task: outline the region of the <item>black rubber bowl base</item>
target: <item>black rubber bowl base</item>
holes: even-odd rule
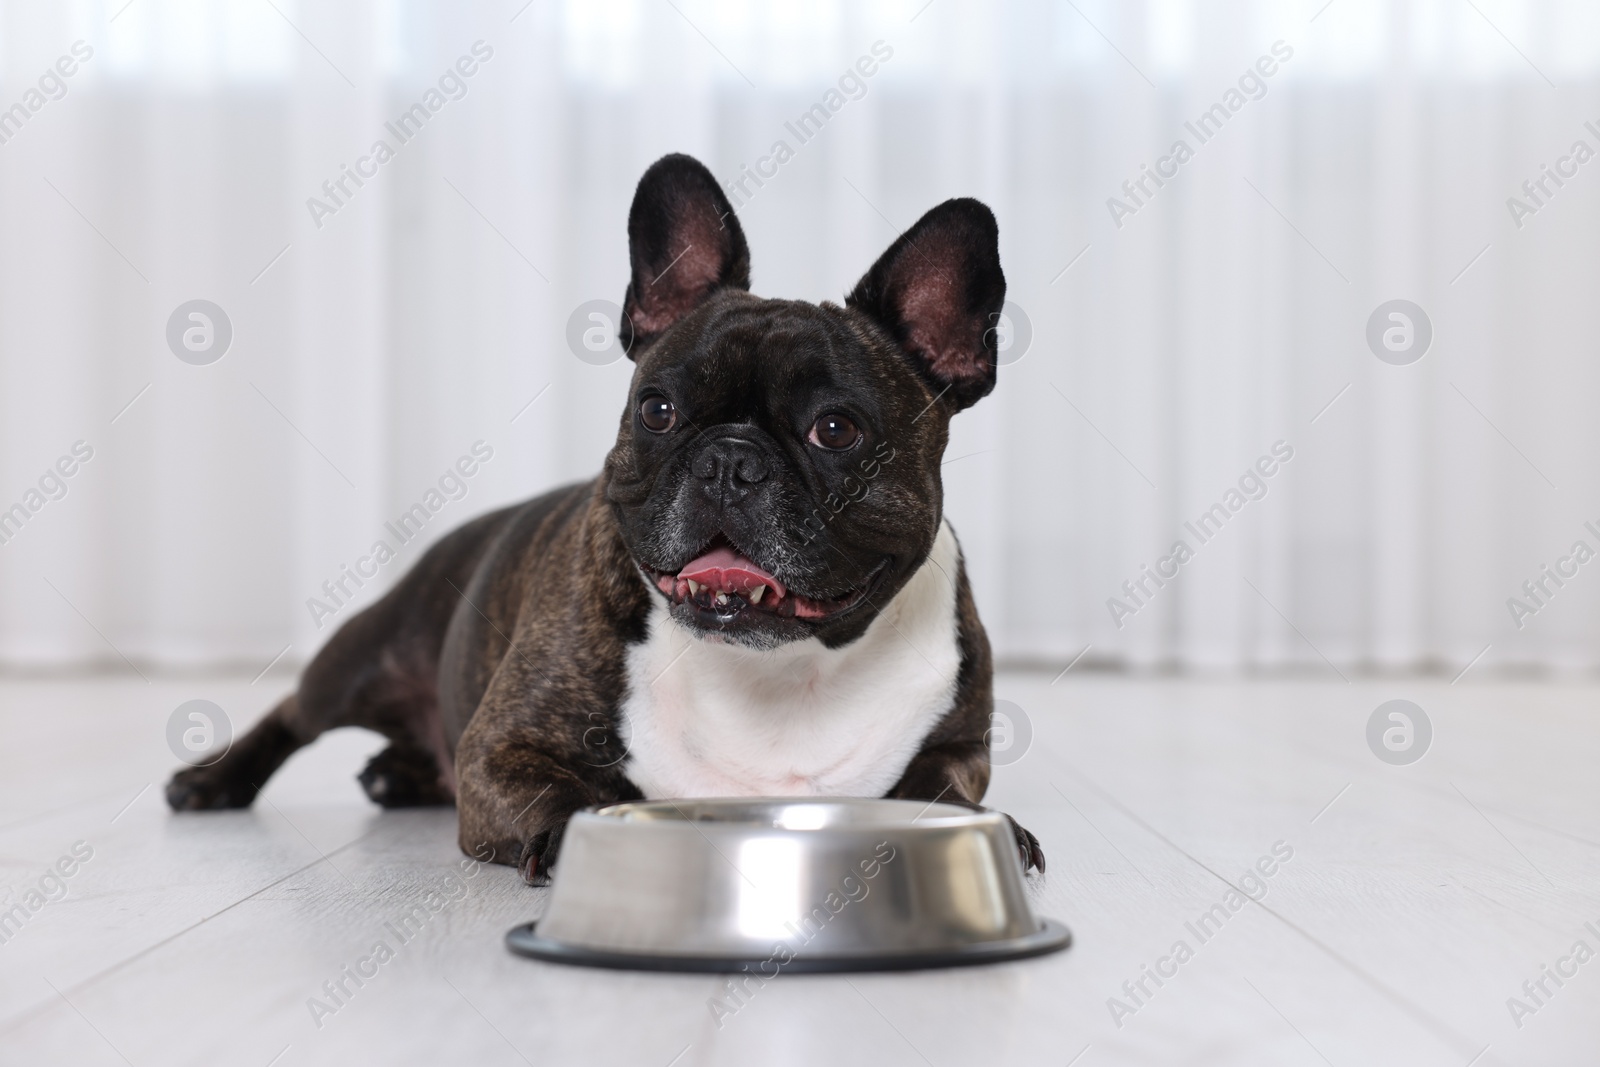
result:
[[[509,930],[504,941],[511,952],[544,961],[610,969],[697,973],[739,973],[749,968],[763,978],[785,973],[840,973],[915,970],[1005,962],[1039,956],[1065,949],[1071,944],[1071,932],[1059,921],[1044,919],[1035,933],[1014,939],[970,945],[955,949],[888,954],[858,954],[835,956],[796,956],[778,966],[770,976],[760,969],[762,964],[775,965],[772,956],[732,957],[621,952],[575,945],[540,937],[533,922]]]

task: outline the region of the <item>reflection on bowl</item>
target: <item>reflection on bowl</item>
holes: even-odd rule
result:
[[[506,942],[513,951],[543,959],[602,966],[689,971],[812,971],[904,969],[1014,959],[1059,950],[1071,936],[1058,922],[1035,920],[1025,896],[1023,872],[1009,825],[1002,815],[945,804],[895,800],[738,798],[618,804],[574,816],[566,834],[545,917],[510,931]]]

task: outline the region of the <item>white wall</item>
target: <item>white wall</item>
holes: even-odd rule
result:
[[[95,454],[0,552],[0,660],[17,667],[131,660],[141,668],[308,657],[323,638],[305,604],[478,439],[495,454],[427,531],[596,470],[616,429],[630,364],[591,367],[566,349],[567,315],[590,298],[620,299],[626,277],[624,218],[638,173],[665,151],[691,151],[730,181],[782,137],[797,153],[741,208],[760,294],[838,300],[887,242],[939,199],[977,194],[998,212],[1011,298],[1032,320],[1032,343],[993,396],[957,420],[946,470],[948,500],[998,652],[1011,659],[1192,666],[1458,670],[1521,667],[1592,668],[1600,657],[1600,563],[1585,567],[1518,628],[1506,600],[1580,539],[1600,550],[1595,416],[1600,160],[1586,164],[1518,227],[1506,201],[1580,139],[1600,151],[1600,11],[1574,2],[1096,3],[668,3],[296,4],[166,2],[43,4],[0,5],[0,106],[10,107],[80,38],[95,53],[0,151],[0,508],[12,505],[79,439]],[[305,204],[478,39],[494,49],[467,88],[318,229]],[[1380,363],[1363,338],[1369,314],[1392,297],[1416,301],[1433,322],[1432,348],[1409,367]],[[167,350],[167,316],[195,297],[224,307],[235,337],[219,363],[192,367]],[[1208,545],[1183,529],[1281,439],[1295,455]],[[894,55],[807,145],[783,129],[880,39]],[[1204,146],[1185,128],[1281,39],[1294,53]],[[1118,628],[1106,601],[1182,536],[1198,551],[1175,579]],[[1181,137],[1198,151],[1139,211],[1115,224],[1106,202]],[[413,545],[363,590],[363,603],[417,555]]]

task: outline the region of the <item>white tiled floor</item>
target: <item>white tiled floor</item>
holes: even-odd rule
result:
[[[1349,1065],[1590,1064],[1600,1061],[1600,956],[1533,1001],[1521,988],[1582,941],[1599,953],[1600,853],[1600,686],[1494,684],[1146,681],[1072,675],[1052,687],[1047,676],[1002,676],[997,693],[1027,709],[1035,736],[1024,759],[997,772],[990,799],[1040,835],[1050,874],[1032,880],[1036,910],[1067,922],[1078,942],[1061,956],[987,968],[879,976],[780,976],[719,1028],[707,1007],[715,979],[568,969],[511,957],[500,944],[507,927],[540,914],[544,898],[504,868],[487,868],[411,942],[399,947],[383,925],[456,870],[453,810],[381,813],[362,798],[352,778],[378,741],[370,735],[333,735],[291,761],[251,812],[173,817],[159,792],[173,761],[163,738],[167,715],[193,696],[217,701],[243,726],[288,680],[0,682],[0,888],[0,900],[17,901],[78,841],[94,852],[49,902],[0,948],[0,1063],[33,1065],[570,1064],[656,1067],[748,1063],[810,1065],[1193,1064]],[[1368,715],[1389,697],[1412,698],[1430,714],[1436,735],[1426,758],[1406,768],[1380,763],[1363,740]],[[1258,903],[1248,903],[1203,943],[1187,928],[1278,841],[1293,849]],[[380,939],[398,951],[335,1015],[314,1022],[306,1000]],[[1182,939],[1194,956],[1136,1000],[1121,988]],[[1506,1001],[1516,995],[1537,1009],[1516,1023]],[[1114,1021],[1109,997],[1136,1010]]]

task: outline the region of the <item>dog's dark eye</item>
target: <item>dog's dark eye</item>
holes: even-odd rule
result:
[[[639,419],[646,429],[654,433],[665,433],[675,425],[676,413],[674,405],[664,397],[655,396],[644,399],[639,409]]]
[[[814,444],[830,450],[842,450],[850,448],[861,438],[861,432],[849,418],[838,414],[827,414],[818,418],[812,428],[809,439]]]

